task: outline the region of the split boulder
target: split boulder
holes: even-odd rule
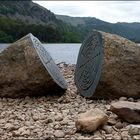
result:
[[[30,96],[34,96],[45,95],[53,93],[57,94],[66,90],[67,88],[67,84],[65,80],[59,70],[59,69],[49,54],[38,39],[31,34],[28,34],[28,35],[22,38],[11,45],[0,53],[0,97],[7,97],[12,98]]]
[[[75,73],[75,82],[77,87],[80,94],[86,97],[101,98],[119,98],[123,96],[126,97],[140,98],[140,87],[139,89],[140,81],[140,48],[138,45],[131,41],[127,39],[114,34],[107,33],[95,30],[92,30],[86,38],[82,44],[81,48],[80,49],[77,61]]]

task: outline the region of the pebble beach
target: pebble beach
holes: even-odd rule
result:
[[[79,140],[83,139],[88,140],[95,140],[93,139],[100,140],[105,139],[110,140],[114,139],[115,140],[140,139],[140,125],[133,125],[120,119],[117,115],[113,113],[109,110],[111,102],[114,102],[120,100],[126,100],[134,102],[140,102],[140,99],[136,100],[132,98],[128,98],[122,97],[120,99],[110,100],[95,100],[87,99],[81,96],[77,93],[77,89],[74,82],[74,75],[75,65],[60,64],[59,66],[61,71],[66,79],[68,83],[68,89],[63,95],[59,96],[55,94],[53,95],[49,95],[38,97],[28,97],[15,99],[7,98],[0,98],[0,139],[59,139],[75,139]],[[92,133],[85,133],[77,131],[75,125],[75,121],[80,113],[84,113],[88,110],[98,108],[102,110],[107,114],[108,118],[108,122],[103,126]]]

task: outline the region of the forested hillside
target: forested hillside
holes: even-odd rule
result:
[[[30,0],[22,1],[13,1],[7,0],[5,1],[1,1],[0,4],[0,42],[13,42],[17,40],[23,36],[29,33],[31,33],[37,37],[43,42],[49,42],[53,43],[58,42],[71,43],[82,42],[84,38],[88,33],[91,29],[96,29],[107,32],[117,34],[136,42],[140,42],[140,23],[118,23],[114,24],[100,20],[95,18],[87,17],[72,17],[60,15],[56,15],[47,9],[39,5],[34,3]]]
[[[56,15],[56,18],[61,20],[74,26],[78,28],[78,30],[79,30],[85,33],[85,34],[90,31],[90,30],[94,28],[95,29],[110,33],[117,34],[124,37],[129,39],[135,42],[140,42],[140,23],[135,23],[137,22],[131,23],[121,23],[121,22],[113,24],[113,23],[106,22],[95,18],[87,17],[73,17],[61,15]]]
[[[80,34],[79,30],[77,28],[62,21],[57,19],[56,18],[54,14],[48,10],[36,4],[29,0],[25,0],[27,1],[1,1],[0,4],[0,42],[12,42],[16,40],[29,33],[33,34],[37,37],[43,42],[80,42],[83,38],[83,34]]]

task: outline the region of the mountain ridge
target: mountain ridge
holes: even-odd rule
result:
[[[56,15],[56,18],[68,23],[69,23],[78,28],[80,28],[80,30],[85,29],[86,29],[88,33],[91,29],[95,29],[110,33],[116,34],[131,40],[132,41],[136,42],[140,42],[140,23],[138,22],[134,22],[130,23],[124,22],[111,23],[104,21],[101,20],[94,17],[72,17],[64,15]],[[80,26],[82,27],[79,27]]]
[[[140,23],[136,22],[132,23],[123,22],[113,23],[106,22],[94,17],[73,17],[65,15],[59,15],[55,14],[49,10],[35,3],[30,0],[25,0],[27,1],[15,1],[17,2],[9,1],[1,1],[0,6],[0,42],[12,42],[29,33],[30,32],[36,36],[43,42],[60,42],[69,43],[74,42],[72,43],[82,42],[86,35],[93,29],[95,29],[110,33],[116,34],[131,40],[132,41],[136,42],[140,42]]]

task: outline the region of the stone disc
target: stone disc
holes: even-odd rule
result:
[[[79,92],[80,92],[80,94],[86,97],[90,97],[94,95],[95,90],[100,78],[102,65],[103,61],[103,44],[102,35],[98,32],[95,30],[93,30],[87,37],[82,44],[82,45],[79,52],[76,66],[75,75],[75,82]]]
[[[62,88],[65,89],[67,89],[67,84],[64,78],[63,77],[63,76],[60,72],[58,66],[57,66],[52,58],[45,48],[44,48],[39,40],[31,34],[30,34],[32,41],[34,45],[32,46],[34,46],[36,51],[38,55],[41,60],[41,61],[47,70],[48,72],[56,83]]]

